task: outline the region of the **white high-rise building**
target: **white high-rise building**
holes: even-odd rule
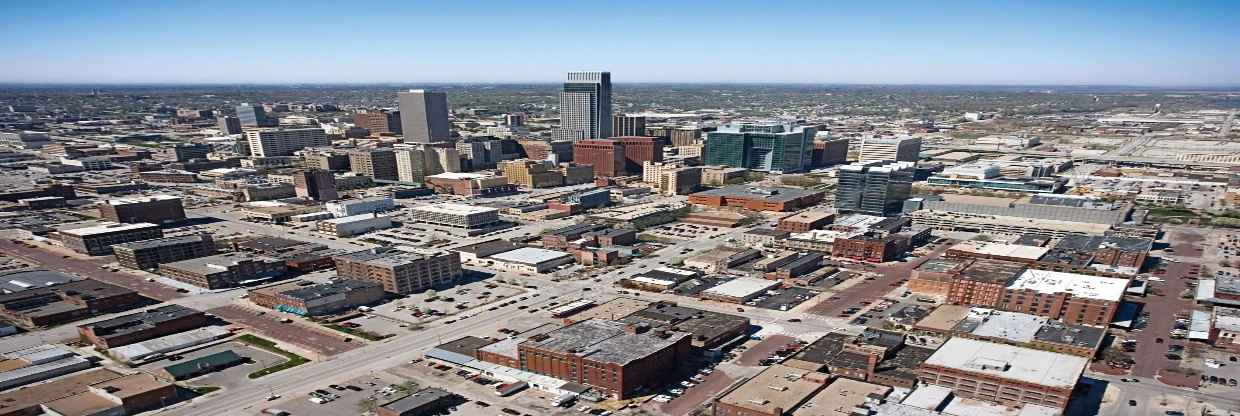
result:
[[[901,161],[914,162],[918,161],[921,148],[921,138],[905,136],[904,137],[890,138],[873,137],[863,138],[859,155],[859,162],[863,163],[877,161]]]
[[[571,132],[570,136],[589,139],[606,138],[612,134],[612,110],[610,72],[569,72],[567,76],[560,98],[561,129]]]
[[[423,183],[426,177],[447,172],[461,172],[460,154],[456,148],[452,147],[417,146],[397,147],[395,151],[398,180],[402,182]]]
[[[256,157],[292,156],[297,151],[310,147],[329,146],[330,142],[324,129],[318,127],[293,129],[271,128],[247,130],[245,134],[250,147],[251,154]]]

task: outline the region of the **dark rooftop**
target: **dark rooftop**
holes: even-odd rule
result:
[[[636,324],[645,323],[655,327],[664,327],[673,331],[689,332],[695,341],[701,341],[712,340],[722,335],[732,332],[739,326],[743,326],[747,329],[750,322],[748,318],[744,317],[678,306],[665,302],[656,302],[651,304],[646,308],[620,319],[621,322]]]
[[[939,273],[960,272],[969,262],[962,260],[951,259],[945,258],[935,258],[924,262],[915,269],[921,271]]]
[[[805,361],[821,364],[827,364],[833,357],[841,352],[845,344],[854,337],[841,333],[828,333],[804,348],[793,358]]]
[[[779,238],[787,237],[790,233],[786,231],[775,229],[771,229],[760,228],[751,230],[745,232],[745,234],[759,235],[766,236],[773,236]]]
[[[1039,234],[1022,234],[1018,239],[1013,242],[1014,244],[1038,247],[1043,247],[1052,239],[1049,235]]]
[[[175,245],[202,242],[204,239],[210,242],[210,236],[205,234],[198,234],[194,235],[168,237],[153,239],[117,244],[112,247],[131,250],[137,250],[161,247]]]
[[[1040,341],[1089,347],[1093,348],[1098,346],[1106,334],[1105,328],[1081,325],[1067,325],[1058,321],[1051,320],[1038,329],[1034,337],[1035,339]]]
[[[1112,248],[1124,251],[1148,251],[1152,248],[1153,240],[1148,238],[1116,236],[1100,236],[1078,235],[1072,234],[1066,236],[1062,239],[1053,248],[1060,250],[1095,251],[1104,248]]]
[[[268,254],[276,254],[295,249],[303,249],[307,246],[316,246],[326,248],[320,244],[271,236],[265,236],[238,243],[237,246],[242,249],[250,251]]]
[[[789,202],[794,200],[821,192],[822,191],[811,191],[794,188],[780,187],[759,187],[747,185],[733,185],[692,194],[702,196],[723,197],[757,199],[776,202]]]
[[[650,330],[640,333],[632,333],[625,329],[626,323],[594,319],[590,319],[566,326],[557,330],[533,337],[522,344],[535,348],[562,353],[571,353],[588,360],[623,365],[648,356],[672,345],[691,334],[680,332]]]
[[[437,346],[435,348],[471,357],[475,356],[476,350],[491,344],[495,341],[473,336],[465,336]]]
[[[284,295],[305,301],[309,301],[342,293],[346,293],[371,287],[382,288],[380,284],[373,282],[348,279],[342,279],[326,283],[302,287],[282,292]]]
[[[103,336],[116,336],[148,329],[157,326],[162,323],[201,313],[201,311],[176,304],[168,305],[89,324],[82,325],[82,327],[93,329],[96,335]]]
[[[548,235],[566,236],[572,238],[588,232],[604,229],[610,227],[606,224],[584,223],[582,224],[577,224],[564,227],[550,231]]]
[[[459,247],[452,249],[455,251],[474,254],[480,257],[485,257],[494,254],[514,250],[523,246],[501,239],[496,239]]]
[[[438,388],[426,388],[413,393],[407,396],[382,404],[381,407],[392,411],[398,414],[402,414],[424,408],[426,406],[454,396],[454,394]]]
[[[1002,284],[1006,284],[1015,279],[1021,273],[1027,269],[1027,265],[1020,263],[985,259],[983,260],[976,260],[962,271],[962,277],[967,279],[989,283]]]

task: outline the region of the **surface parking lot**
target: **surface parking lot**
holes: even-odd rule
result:
[[[226,395],[228,390],[237,389],[244,389],[250,382],[248,374],[286,361],[284,357],[234,341],[229,341],[182,353],[156,361],[143,364],[138,368],[150,372],[156,372],[165,367],[190,360],[221,352],[230,350],[242,357],[249,358],[248,362],[213,371],[184,381],[188,385],[202,387],[212,386],[224,388]],[[279,377],[277,373],[266,377]]]
[[[661,238],[684,240],[701,240],[717,238],[732,231],[731,228],[682,223],[672,223],[646,229],[643,233],[649,234]]]
[[[348,336],[342,333],[336,334],[333,330],[326,328],[309,328],[310,323],[300,323],[296,321],[289,323],[280,322],[285,314],[263,310],[253,310],[237,305],[224,306],[206,311],[233,323],[248,327],[261,335],[279,342],[290,343],[329,356],[360,347],[362,343],[355,341],[343,341]]]

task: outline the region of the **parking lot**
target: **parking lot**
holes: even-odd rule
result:
[[[292,415],[343,416],[355,416],[361,413],[372,404],[377,406],[402,397],[404,389],[415,386],[405,384],[407,380],[385,372],[377,372],[368,376],[352,379],[334,388],[326,384],[315,386],[316,393],[312,395],[279,398],[269,407],[287,411]],[[321,397],[318,404],[310,400],[313,396]]]
[[[281,322],[283,315],[278,313],[260,310],[253,310],[237,305],[228,305],[206,311],[233,323],[248,327],[265,337],[272,338],[280,342],[292,344],[325,356],[332,356],[361,346],[361,342],[356,340],[345,341],[346,335],[329,333],[330,329],[324,328],[312,328],[309,323],[299,323],[295,321],[289,323]]]
[[[489,308],[496,307],[495,302],[501,303],[523,294],[525,290],[508,285],[493,284],[488,280],[479,280],[460,285],[447,290],[417,293],[374,307],[372,311],[343,323],[356,329],[382,335],[392,334],[397,335],[416,329],[422,325],[438,320],[445,322],[459,320],[472,315],[471,311],[484,307]]]
[[[285,358],[269,352],[234,341],[229,341],[182,353],[156,361],[143,364],[139,368],[145,371],[154,372],[171,365],[216,353],[230,350],[242,357],[249,358],[249,362],[218,370],[184,381],[187,385],[199,387],[206,387],[210,386],[219,387],[225,390],[224,395],[229,390],[246,388],[250,381],[248,374],[252,372],[284,362]]]
[[[642,232],[658,238],[680,240],[704,240],[717,238],[735,230],[731,228],[691,224],[690,223],[671,223],[649,228]]]

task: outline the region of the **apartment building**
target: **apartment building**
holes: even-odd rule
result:
[[[332,257],[336,264],[337,275],[343,278],[375,282],[381,284],[386,292],[401,294],[415,293],[434,288],[453,285],[462,272],[461,261],[458,253],[447,251],[407,251],[370,249]]]

